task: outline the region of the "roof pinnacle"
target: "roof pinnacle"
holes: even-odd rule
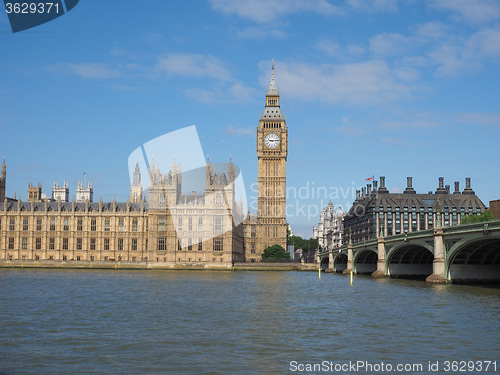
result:
[[[279,95],[278,88],[277,88],[274,76],[274,68],[275,66],[274,59],[272,59],[272,72],[271,79],[268,90],[267,91],[267,95]]]

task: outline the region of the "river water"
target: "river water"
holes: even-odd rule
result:
[[[277,374],[300,373],[386,373],[388,364],[394,373],[483,373],[488,361],[496,361],[496,372],[500,373],[500,289],[454,285],[429,285],[420,281],[375,279],[357,276],[351,286],[347,276],[323,273],[320,280],[316,272],[213,272],[209,271],[15,270],[2,269],[0,273],[0,374]],[[446,361],[468,361],[462,372],[445,371]],[[397,371],[396,365],[419,365],[412,371]],[[487,372],[494,373],[494,366],[490,364]],[[355,361],[360,367],[352,367]]]

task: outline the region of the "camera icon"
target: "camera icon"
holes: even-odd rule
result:
[[[4,3],[13,34],[14,33],[35,27],[47,22],[51,21],[63,15],[73,9],[79,2],[79,0],[52,0],[48,1],[44,0],[4,0]]]
[[[205,159],[196,129],[194,125],[165,134],[147,142],[133,151],[128,158],[129,175],[131,184],[131,201],[147,200],[149,211],[164,215],[166,219],[157,225],[158,231],[166,231],[169,225],[174,227],[180,245],[194,245],[222,235],[241,224],[245,218],[245,213],[248,209],[244,181],[240,168],[230,160],[229,163],[212,163]]]

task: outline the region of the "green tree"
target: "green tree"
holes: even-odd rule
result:
[[[305,241],[299,236],[290,236],[289,239],[289,243],[295,245],[293,246],[297,249],[302,249],[303,245],[303,241]]]
[[[317,249],[318,251],[321,250],[321,246],[319,244],[318,239],[312,238],[311,238],[307,241],[309,241],[309,245],[310,249]]]
[[[268,259],[269,260],[289,260],[290,258],[290,254],[281,246],[277,244],[274,245],[270,246],[269,246],[265,249],[262,255],[262,259],[264,260]]]
[[[318,243],[318,240],[313,238],[308,239],[304,239],[299,236],[291,236],[290,239],[290,243],[294,245],[295,249],[301,249],[302,251],[302,258],[306,260],[308,255],[312,250],[316,249],[320,250],[320,247]]]
[[[468,215],[464,217],[461,221],[461,224],[468,224],[482,222],[488,221],[495,220],[493,213],[489,210],[484,211],[481,215]]]

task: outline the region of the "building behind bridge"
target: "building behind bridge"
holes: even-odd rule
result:
[[[412,186],[412,177],[407,177],[407,186],[403,193],[390,193],[385,185],[385,177],[380,177],[380,188],[377,181],[373,181],[373,190],[371,184],[356,193],[356,199],[344,219],[344,226],[343,239],[345,244],[350,240],[354,243],[369,240],[381,236],[388,236],[433,228],[439,223],[443,226],[458,225],[466,215],[479,215],[485,211],[486,207],[471,188],[470,178],[466,178],[466,186],[462,193],[459,189],[459,181],[455,182],[453,192],[450,191],[450,185],[444,185],[444,178],[439,176],[439,185],[435,192],[430,191],[426,194],[417,193]]]
[[[330,200],[327,206],[322,209],[318,225],[313,227],[313,238],[318,239],[318,243],[322,250],[330,250],[343,246],[343,220],[346,214],[339,205],[336,211],[333,204]]]
[[[500,199],[496,200],[494,200],[489,202],[489,209],[492,213],[494,217],[496,220],[500,220]]]

